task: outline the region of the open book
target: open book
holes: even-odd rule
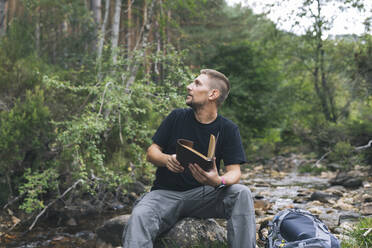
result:
[[[204,155],[194,149],[193,148],[193,142],[185,139],[179,139],[177,140],[176,151],[176,157],[182,166],[186,168],[191,162],[191,164],[195,163],[199,165],[203,170],[208,171],[213,168],[213,158],[215,154],[215,151],[218,138],[218,134],[217,136],[217,140],[213,134],[211,134],[210,137],[208,152],[207,156]]]

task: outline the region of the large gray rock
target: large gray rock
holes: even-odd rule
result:
[[[341,185],[347,188],[357,188],[363,185],[363,177],[364,175],[359,171],[354,171],[356,170],[353,171],[345,172],[341,172],[337,174],[337,176],[329,181],[331,185]]]
[[[177,222],[173,228],[156,239],[154,246],[156,248],[176,247],[183,248],[196,246],[198,245],[204,247],[226,247],[226,230],[222,227],[213,219],[202,219],[186,218]],[[130,215],[122,215],[109,220],[96,230],[97,236],[97,243],[96,247],[103,248],[115,247],[121,245],[121,239],[123,230],[129,219]]]
[[[311,201],[319,201],[325,203],[329,203],[329,200],[337,198],[337,197],[331,194],[326,193],[321,191],[316,191],[314,192],[313,192],[310,198]]]

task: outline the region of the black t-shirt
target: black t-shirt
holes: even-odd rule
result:
[[[166,154],[176,154],[176,140],[181,138],[190,140],[194,142],[194,148],[203,154],[207,154],[210,136],[210,134],[217,136],[219,134],[215,152],[216,160],[216,165],[219,171],[221,159],[225,166],[236,164],[243,164],[246,160],[238,127],[231,121],[219,115],[212,123],[207,124],[203,124],[197,121],[191,108],[185,109],[176,109],[167,116],[161,124],[152,139],[154,143],[160,146]],[[157,167],[156,176],[152,190],[159,189],[163,189],[183,191],[198,187],[202,185],[194,179],[189,169],[185,169],[183,173],[176,173],[172,172],[165,167]]]

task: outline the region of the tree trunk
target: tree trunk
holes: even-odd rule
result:
[[[41,34],[40,17],[40,7],[39,7],[37,8],[36,9],[36,14],[35,12],[36,17],[35,38],[35,45],[37,54],[40,56],[40,40]]]
[[[154,13],[155,5],[157,0],[152,0],[150,5],[147,9],[147,10],[144,14],[144,22],[140,32],[141,36],[141,41],[139,46],[136,45],[135,49],[140,49],[140,52],[139,57],[143,57],[144,55],[145,48],[147,47],[149,32],[152,25],[153,13]],[[134,58],[130,58],[132,64],[129,77],[126,83],[126,90],[128,91],[130,87],[133,83],[135,79],[139,66],[139,61],[138,61]]]
[[[316,93],[321,103],[323,115],[327,121],[331,121],[335,122],[334,107],[334,103],[331,91],[327,82],[325,73],[324,56],[324,52],[322,36],[323,24],[321,16],[321,3],[317,0],[317,14],[314,16],[315,20],[315,26],[314,24],[315,32],[316,45],[315,54],[315,65],[313,73],[314,81],[314,85]],[[334,109],[331,114],[330,108]]]
[[[119,36],[120,25],[121,7],[121,0],[116,0],[115,3],[115,8],[112,26],[112,47],[111,45],[112,53],[112,61],[114,65],[117,63],[118,46]]]
[[[7,0],[0,0],[0,37],[4,36],[6,32],[7,24],[7,6],[8,8]]]
[[[127,36],[127,46],[128,54],[129,56],[131,49],[132,51],[132,0],[128,0],[128,5],[127,22],[128,27]]]
[[[324,95],[326,95],[329,112],[329,117],[332,122],[337,122],[337,116],[335,106],[333,93],[326,78],[325,68],[324,61],[324,55],[325,51],[324,51],[323,47],[321,47],[320,56],[320,57],[321,79],[323,91],[324,91]]]
[[[110,9],[110,0],[106,0],[105,5],[105,13],[103,22],[101,26],[101,29],[99,33],[99,38],[97,50],[97,56],[98,74],[98,81],[101,81],[102,77],[101,73],[102,67],[102,60],[101,62],[102,56],[103,48],[105,40],[105,35],[107,22]]]
[[[101,0],[91,0],[91,6],[93,17],[95,24],[95,28],[94,30],[95,34],[95,38],[93,42],[93,51],[96,51],[97,53],[97,45],[99,42],[99,31],[102,20],[101,7]]]
[[[171,34],[170,25],[171,15],[171,11],[169,8],[167,15],[167,23],[166,32],[167,44],[171,44]]]

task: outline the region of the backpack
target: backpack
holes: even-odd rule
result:
[[[265,244],[265,248],[337,248],[341,248],[340,243],[334,235],[332,235],[324,223],[309,212],[301,209],[287,209],[289,210],[284,210],[275,215],[272,221],[266,221],[261,224],[259,231],[259,237]],[[262,230],[267,227],[269,232],[267,238],[263,238]]]

